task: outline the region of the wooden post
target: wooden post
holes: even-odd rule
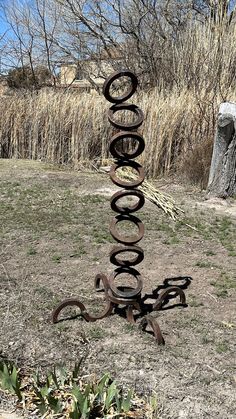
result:
[[[236,194],[236,103],[226,102],[220,105],[219,113],[214,145],[209,178],[207,192],[208,196],[214,196],[222,198],[226,198],[235,194]]]

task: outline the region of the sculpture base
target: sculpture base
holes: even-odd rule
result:
[[[89,322],[94,322],[110,315],[117,310],[119,306],[124,306],[126,317],[129,322],[133,324],[138,324],[139,328],[144,331],[149,327],[152,329],[155,339],[159,345],[165,344],[165,342],[158,322],[150,314],[151,312],[160,310],[169,300],[171,298],[180,297],[180,305],[187,307],[184,290],[178,286],[169,286],[163,289],[156,298],[155,294],[149,295],[144,295],[142,298],[141,292],[139,295],[132,298],[126,298],[117,296],[112,292],[109,280],[105,274],[98,274],[95,279],[95,288],[97,292],[104,292],[107,305],[103,312],[99,315],[95,316],[89,314],[84,305],[78,298],[69,298],[64,300],[60,303],[57,306],[53,311],[52,318],[53,323],[57,323],[59,315],[64,308],[68,306],[76,306],[80,308],[82,317]],[[144,302],[149,298],[156,299],[155,304],[148,304]],[[132,288],[127,288],[117,287],[121,290],[122,296],[125,292],[125,290],[129,290]],[[103,284],[103,288],[101,288],[101,281]],[[135,310],[137,314],[133,314]]]

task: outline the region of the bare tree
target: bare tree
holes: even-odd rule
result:
[[[52,7],[53,3],[51,1],[51,8],[48,0],[20,1],[16,0],[12,0],[2,7],[2,14],[6,23],[9,26],[4,38],[6,46],[4,56],[5,66],[11,68],[21,67],[22,69],[30,67],[35,83],[37,87],[37,78],[35,74],[35,68],[39,66],[46,66],[52,75],[55,83],[56,81],[56,66],[60,52],[56,46],[54,41],[59,34],[60,20],[60,11],[57,7]]]
[[[77,60],[81,67],[85,58],[91,57],[99,59],[105,54],[108,59],[112,60],[112,54],[115,49],[119,52],[120,60],[111,62],[114,67],[125,66],[135,70],[144,87],[153,86],[158,84],[160,80],[171,87],[175,82],[173,47],[178,48],[178,42],[183,42],[181,35],[186,33],[186,28],[194,22],[202,23],[209,19],[216,21],[232,18],[232,10],[229,16],[230,2],[225,0],[214,1],[210,0],[194,0],[190,1],[182,0],[101,0],[53,0],[63,8],[63,21],[65,37],[65,41],[58,44],[64,51],[67,56]],[[82,70],[86,73],[86,68]]]
[[[54,85],[56,84],[56,64],[57,50],[54,45],[54,41],[57,35],[60,19],[60,10],[55,7],[50,7],[49,0],[35,0],[35,6],[34,21],[36,30],[36,34],[38,41],[42,46],[42,52],[45,54],[47,67],[53,77]]]
[[[36,85],[36,78],[34,72],[34,64],[35,42],[35,34],[33,28],[31,24],[31,12],[30,8],[15,0],[13,0],[12,3],[4,6],[3,9],[5,20],[9,27],[9,30],[6,37],[7,45],[6,53],[9,61],[11,60],[12,67],[20,65],[23,69],[27,66],[30,66],[32,74]]]
[[[228,0],[124,0],[32,0],[28,1],[10,0],[4,10],[6,20],[14,36],[8,35],[8,55],[12,61],[21,65],[30,65],[33,73],[35,65],[44,64],[54,76],[54,84],[56,80],[56,69],[59,61],[77,63],[78,68],[89,81],[94,84],[94,77],[98,75],[105,78],[107,75],[105,66],[101,64],[104,60],[116,69],[125,66],[136,72],[144,88],[156,86],[171,88],[179,83],[176,73],[176,69],[179,65],[179,51],[182,51],[190,30],[196,25],[200,25],[208,19],[211,23],[213,28],[217,23],[229,25],[232,20],[235,3]],[[186,83],[188,88],[197,83],[193,76],[186,67]],[[97,62],[96,66],[89,66],[89,59]]]

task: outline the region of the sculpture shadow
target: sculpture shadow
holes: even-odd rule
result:
[[[135,321],[152,312],[153,310],[153,303],[149,303],[146,301],[150,300],[157,301],[161,296],[161,292],[162,292],[173,286],[179,288],[183,291],[187,289],[190,285],[193,277],[187,276],[179,276],[177,277],[166,278],[163,283],[153,290],[152,293],[147,293],[140,299],[140,303],[141,311],[139,312],[135,310],[134,319]],[[171,291],[171,293],[167,294],[163,299],[161,306],[157,311],[161,311],[170,310],[179,307],[188,307],[187,303],[176,302],[170,305],[167,305],[177,297],[178,299],[178,291]],[[121,318],[126,318],[126,307],[116,306],[114,309],[114,314],[118,314]],[[133,289],[128,287],[117,287],[124,292],[124,289]],[[152,334],[151,330],[146,332]]]
[[[177,287],[184,291],[190,286],[193,277],[187,276],[179,276],[177,277],[166,278],[163,283],[153,290],[152,293],[145,294],[143,298],[142,297],[142,302],[143,306],[142,307],[146,314],[150,313],[153,309],[153,304],[145,302],[148,300],[157,300],[161,297],[161,293],[168,289],[170,287]],[[183,304],[184,303],[176,303],[166,306],[172,300],[173,300],[178,296],[178,292],[172,291],[164,297],[161,306],[158,310],[159,311],[169,310],[173,309],[177,307],[187,307],[188,305],[187,303]]]

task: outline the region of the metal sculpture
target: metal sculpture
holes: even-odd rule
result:
[[[108,118],[113,127],[121,131],[111,137],[110,146],[110,152],[115,161],[110,170],[110,177],[113,183],[123,189],[115,193],[111,199],[111,209],[118,214],[112,220],[110,226],[110,234],[120,244],[114,247],[110,253],[110,261],[117,267],[109,278],[104,274],[98,274],[95,279],[95,289],[101,292],[101,282],[105,295],[106,307],[100,315],[96,316],[90,315],[81,301],[76,298],[70,298],[63,301],[54,309],[52,317],[54,323],[58,321],[59,313],[67,306],[78,306],[85,320],[92,322],[110,315],[115,308],[121,305],[126,308],[126,315],[128,322],[135,324],[137,319],[142,318],[139,327],[143,330],[150,326],[159,345],[165,343],[159,326],[156,320],[150,316],[149,312],[160,310],[173,293],[175,298],[179,294],[181,304],[185,305],[185,295],[182,289],[176,286],[167,286],[160,294],[154,304],[145,304],[146,296],[142,297],[143,280],[139,272],[133,267],[141,263],[144,257],[143,249],[137,245],[144,235],[144,226],[141,220],[132,214],[143,207],[145,200],[143,193],[138,188],[144,180],[144,168],[137,162],[133,160],[143,153],[145,146],[144,138],[136,130],[142,125],[144,117],[141,109],[137,106],[126,102],[136,91],[138,84],[137,77],[128,70],[114,72],[104,83],[103,92],[105,97],[112,105],[108,112]],[[131,86],[123,96],[112,96],[110,90],[113,82],[125,76],[130,79]],[[120,234],[116,226],[120,223],[128,221],[134,223],[138,229],[137,235],[128,236]],[[129,167],[137,171],[137,178],[133,180],[123,180],[117,174],[117,169]],[[122,274],[132,276],[137,282],[136,288],[125,286],[116,286],[117,278]],[[121,123],[115,117],[117,112],[127,110],[135,114],[135,122]],[[123,197],[135,197],[139,200],[134,204],[129,206],[122,206],[118,204]],[[132,252],[135,256],[131,259],[123,259],[121,256],[128,252]],[[130,147],[130,139],[136,143],[136,148]],[[128,143],[126,147],[120,147],[124,142]],[[134,315],[135,309],[138,314]]]

